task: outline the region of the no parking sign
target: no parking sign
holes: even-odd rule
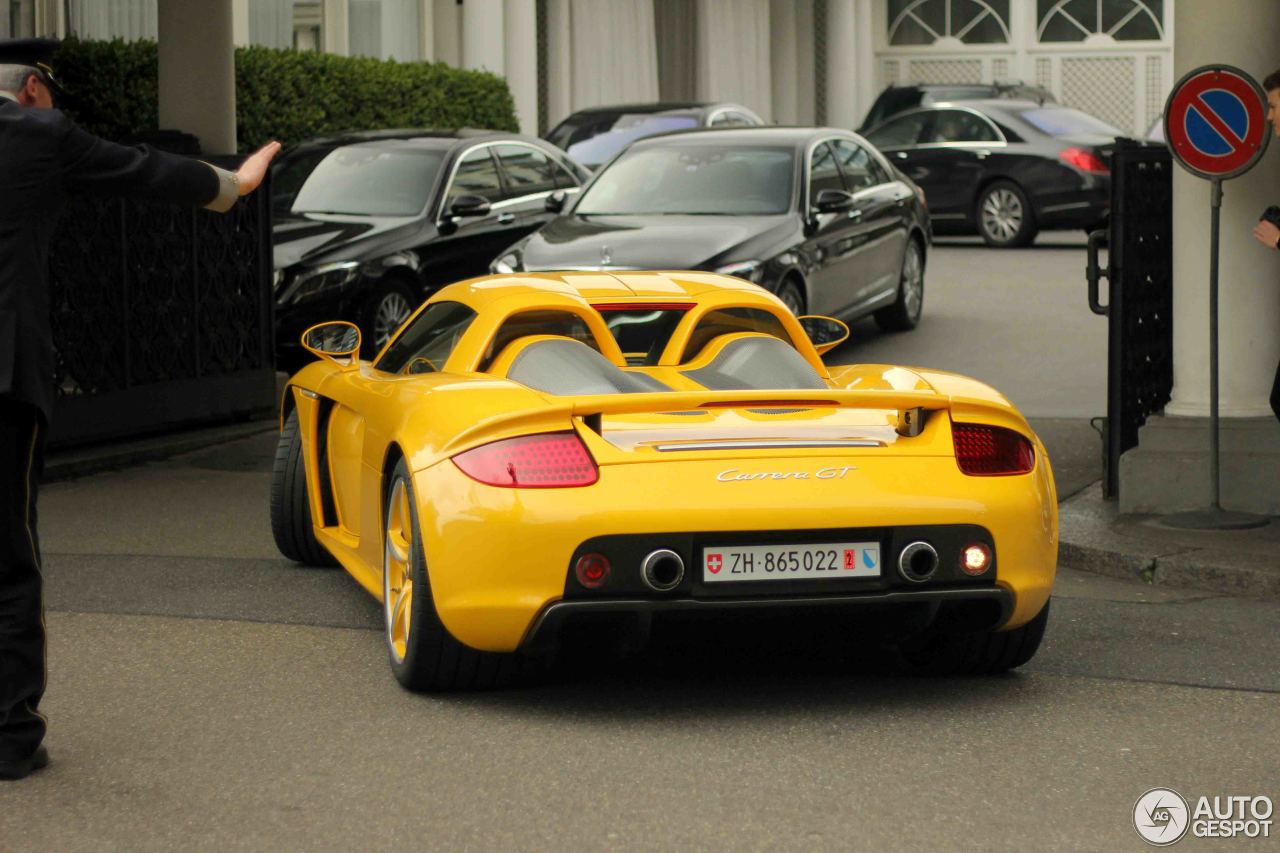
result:
[[[1228,65],[1206,65],[1189,72],[1175,86],[1167,102],[1164,116],[1165,134],[1173,157],[1188,171],[1207,179],[1228,179],[1249,170],[1265,152],[1270,139],[1266,120],[1267,100],[1262,88],[1245,72]]]

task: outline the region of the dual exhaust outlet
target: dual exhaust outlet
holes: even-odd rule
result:
[[[655,592],[664,593],[675,589],[684,578],[685,564],[680,555],[669,549],[658,549],[648,554],[641,563],[641,578],[645,585]],[[928,542],[917,540],[906,545],[899,554],[897,564],[898,573],[906,580],[913,583],[926,583],[935,573],[939,565],[939,557],[935,548]]]

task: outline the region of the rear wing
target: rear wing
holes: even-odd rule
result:
[[[896,432],[907,437],[919,435],[932,413],[947,410],[953,420],[988,423],[1012,429],[1034,440],[1035,436],[1026,422],[1011,406],[979,398],[943,395],[932,391],[869,390],[680,391],[562,397],[549,397],[550,404],[536,409],[502,413],[482,418],[458,434],[442,448],[443,455],[450,456],[486,442],[534,431],[563,428],[577,420],[587,428],[600,433],[604,416],[618,415],[694,411],[702,409],[745,408],[849,408],[897,411]]]

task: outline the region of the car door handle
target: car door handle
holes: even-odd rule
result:
[[[498,215],[497,220],[498,223],[503,225],[510,224],[515,220],[514,214],[510,212],[505,212]]]
[[[851,220],[857,221],[861,219],[863,215],[863,211],[858,208],[852,208],[847,211],[847,218]]]
[[[894,152],[894,156],[899,159],[907,159],[908,155],[906,151],[898,151]]]
[[[985,159],[992,153],[988,150],[983,150],[981,149],[976,151],[976,157],[979,159]]]

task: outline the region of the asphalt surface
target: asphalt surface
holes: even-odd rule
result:
[[[1132,826],[1133,802],[1150,787],[1171,787],[1186,796],[1280,794],[1280,604],[1162,589],[1062,569],[1040,655],[1017,673],[995,678],[931,679],[900,674],[884,648],[813,623],[743,633],[717,629],[658,635],[655,649],[631,660],[566,660],[543,686],[478,694],[414,695],[400,689],[388,670],[377,605],[341,571],[299,568],[277,555],[266,513],[274,436],[266,433],[162,462],[50,485],[42,494],[40,528],[46,559],[51,767],[20,783],[0,783],[0,850],[691,849],[901,850],[932,849],[1146,850]],[[1026,332],[1063,361],[1039,379],[957,346],[954,369],[991,379],[1025,407],[1050,445],[1061,492],[1087,474],[1098,447],[1087,435],[1092,393],[1063,394],[1073,407],[1035,409],[1039,385],[1074,370],[1087,347],[1072,317],[1048,313]],[[851,346],[870,352],[940,342],[968,325],[963,306],[994,312],[961,291],[984,283],[958,278],[950,304],[934,273],[982,250],[940,248],[930,275],[929,317],[917,334],[869,337]],[[1049,284],[1054,269],[1066,291],[1081,251],[1038,249],[985,255],[970,272],[999,279],[1015,268],[1035,272],[1024,306],[1071,302]],[[1186,840],[1179,849],[1267,849],[1263,842]],[[1002,311],[1017,312],[1010,289],[995,295]]]

